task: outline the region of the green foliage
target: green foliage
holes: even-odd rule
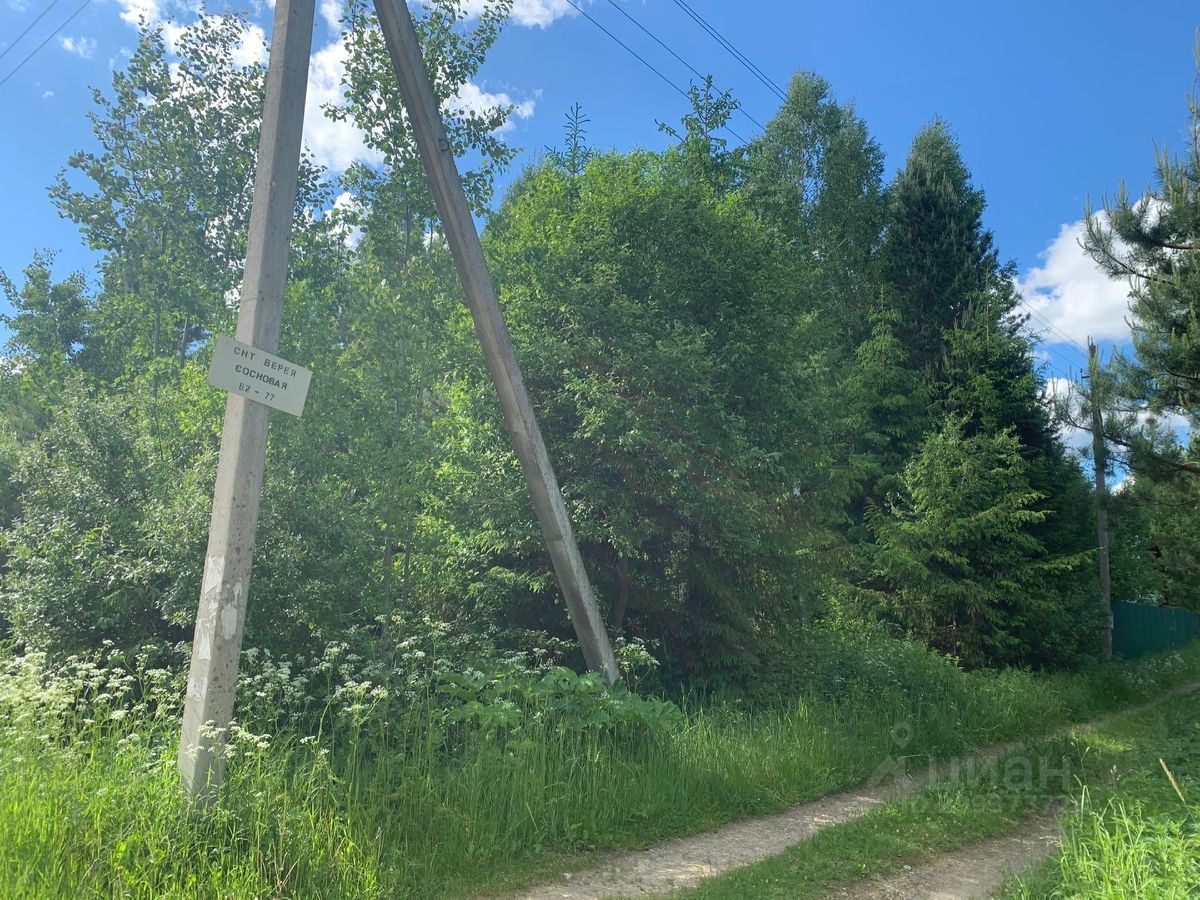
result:
[[[0,287],[8,304],[15,310],[15,315],[0,315],[0,323],[11,332],[6,348],[22,359],[44,361],[49,365],[62,364],[74,356],[86,340],[90,302],[83,273],[74,273],[62,282],[54,283],[51,270],[55,254],[36,251],[31,263],[24,271],[24,281],[20,290],[6,274],[0,271]]]
[[[56,647],[65,652],[98,645],[101,639],[116,638],[134,643],[158,633],[162,623],[157,604],[162,588],[161,561],[144,552],[147,522],[144,516],[159,467],[151,444],[127,426],[129,410],[121,400],[93,396],[76,380],[73,399],[65,399],[52,425],[20,456],[12,476],[21,489],[20,512],[7,533],[8,572],[0,602],[19,639],[33,647]]]
[[[933,646],[971,666],[1014,664],[1026,659],[1045,640],[1046,628],[1054,628],[1060,640],[1070,635],[1074,622],[1055,622],[1064,609],[1055,599],[1050,577],[1077,568],[1087,557],[1080,554],[1051,557],[1034,531],[1048,513],[1034,508],[1041,495],[1031,487],[1019,440],[1011,432],[964,434],[963,424],[950,420],[941,432],[930,437],[904,472],[903,492],[887,507],[868,519],[877,539],[875,562],[879,574],[896,592],[883,601],[891,613]],[[1075,648],[1060,644],[1055,650],[1066,655]]]
[[[1155,605],[1165,605],[1200,611],[1200,588],[1195,575],[1200,566],[1200,548],[1195,537],[1200,533],[1200,482],[1189,475],[1175,472],[1165,478],[1142,474],[1132,476],[1110,499],[1113,587],[1114,598]]]
[[[570,177],[574,178],[582,174],[587,164],[598,155],[596,150],[586,144],[586,127],[591,121],[585,114],[581,105],[577,104],[567,113],[567,122],[564,128],[566,133],[565,144],[562,149],[548,149],[547,156],[551,163]]]
[[[848,349],[869,337],[870,313],[876,311],[878,284],[875,259],[884,224],[883,153],[852,106],[838,104],[827,81],[814,74],[801,72],[793,77],[785,102],[769,123],[765,134],[747,148],[742,185],[753,208],[791,242],[794,253],[819,272],[809,290],[835,328],[839,342]]]
[[[590,573],[613,632],[654,659],[645,687],[746,692],[783,661],[802,632],[833,615],[860,629],[878,604],[943,651],[961,649],[926,623],[893,613],[912,604],[903,591],[951,593],[949,572],[929,583],[900,574],[872,514],[933,464],[920,453],[948,419],[959,423],[964,444],[1012,435],[1019,457],[987,501],[1020,525],[959,549],[988,573],[1018,561],[1027,569],[991,586],[977,611],[991,623],[1021,609],[1020,640],[973,656],[971,663],[1050,665],[1070,661],[1092,623],[1085,578],[1065,563],[1087,548],[1086,484],[1053,435],[1028,345],[1011,315],[1016,294],[982,224],[983,198],[945,125],[920,133],[905,171],[885,190],[881,152],[862,120],[817,75],[799,74],[766,133],[746,149],[729,147],[722,130],[737,102],[703,83],[666,151],[599,154],[588,146],[580,108],[569,117],[565,145],[519,179],[487,223],[485,240],[516,348]],[[243,19],[207,16],[170,45],[150,29],[109,92],[95,92],[96,150],[74,154],[51,194],[101,257],[96,288],[76,274],[56,283],[50,254],[36,254],[22,284],[3,278],[13,336],[0,380],[0,526],[4,531],[0,625],[21,642],[60,656],[107,640],[186,639],[196,600],[222,402],[203,382],[212,335],[232,328],[245,238],[264,72],[236,55]],[[380,35],[365,3],[345,11],[348,51],[346,96],[326,113],[355,121],[382,164],[354,167],[335,188],[308,160],[302,166],[281,351],[317,372],[303,419],[273,418],[247,631],[249,647],[302,657],[349,633],[361,654],[394,659],[421,620],[476,639],[477,657],[541,647],[556,665],[579,666],[558,591],[462,300]],[[455,99],[491,50],[511,4],[504,0],[469,18],[464,0],[438,0],[419,11],[416,23],[475,212],[486,213],[495,177],[517,152],[499,136],[510,108],[466,109]],[[974,523],[977,499],[964,492],[938,497],[946,522]]]
[[[145,30],[126,68],[114,71],[111,94],[93,88],[94,110],[90,117],[99,150],[74,153],[50,192],[61,215],[79,225],[90,248],[102,254],[103,296],[91,311],[78,357],[81,366],[110,382],[146,376],[156,391],[212,331],[228,327],[231,320],[228,299],[237,288],[244,259],[265,78],[262,65],[241,63],[236,54],[246,22],[242,15],[205,16],[183,31],[170,57],[160,30]],[[313,220],[312,211],[325,201],[319,173],[307,160],[302,163],[295,226],[302,234]]]
[[[366,240],[378,242],[381,254],[405,260],[421,250],[426,234],[437,229],[437,213],[426,183],[416,144],[403,114],[403,105],[391,63],[371,5],[357,0],[349,4],[343,22],[347,52],[345,101],[326,110],[335,120],[350,119],[361,129],[367,146],[383,157],[382,167],[354,164],[344,177],[347,189],[368,212]],[[476,10],[470,29],[461,27],[468,14],[466,0],[436,0],[423,6],[414,21],[435,92],[445,110],[446,136],[456,157],[469,157],[474,163],[461,173],[469,202],[476,213],[481,215],[491,202],[495,176],[509,165],[517,151],[498,134],[513,110],[503,105],[484,108],[457,102],[458,92],[476,76],[488,51],[499,36],[513,0],[492,0]]]
[[[977,305],[986,307],[993,294],[1004,291],[1006,274],[1000,266],[991,233],[981,226],[985,203],[984,194],[970,183],[970,175],[948,126],[940,120],[922,130],[915,139],[904,169],[889,187],[887,227],[880,255],[889,302],[900,311],[901,341],[907,347],[914,367],[934,366],[940,361],[944,333],[964,322],[968,311]],[[1007,311],[997,308],[995,316]]]
[[[516,732],[501,733],[464,718],[453,745],[442,740],[445,707],[429,689],[419,696],[373,680],[374,663],[335,645],[307,663],[246,654],[242,702],[251,715],[231,729],[227,788],[214,815],[200,819],[185,812],[174,760],[183,675],[178,654],[156,650],[133,654],[111,649],[56,665],[37,655],[0,657],[0,875],[6,888],[29,898],[121,894],[134,897],[264,896],[431,897],[500,892],[556,877],[584,850],[633,848],[790,805],[867,779],[894,749],[898,723],[919,722],[905,748],[915,768],[925,765],[924,754],[950,755],[1022,734],[1039,733],[1162,691],[1198,674],[1196,652],[1075,676],[966,673],[913,646],[894,648],[876,639],[869,650],[885,659],[926,657],[926,666],[945,674],[924,686],[915,680],[906,701],[893,694],[864,694],[855,705],[803,698],[775,709],[750,711],[731,705],[675,711],[658,727],[564,729],[535,717],[547,697],[562,701],[580,691],[550,688],[521,713],[532,713]],[[289,710],[309,702],[325,713],[311,732],[288,715]],[[927,731],[914,702],[941,716],[936,728]],[[420,683],[419,668],[430,660],[411,657],[401,664]],[[430,649],[440,640],[414,622],[414,634]],[[955,686],[946,703],[936,702],[949,683]],[[462,648],[443,644],[456,658]]]
[[[1142,402],[1154,413],[1174,413],[1195,417],[1200,405],[1200,97],[1189,97],[1190,120],[1184,152],[1176,157],[1163,148],[1155,160],[1155,183],[1143,193],[1132,198],[1123,183],[1114,201],[1105,205],[1103,217],[1088,209],[1086,250],[1112,277],[1130,281],[1133,342],[1137,362],[1124,368],[1121,388],[1125,397]]]
[[[1182,152],[1176,156],[1164,148],[1156,154],[1153,185],[1133,196],[1124,184],[1099,214],[1088,206],[1085,250],[1110,276],[1129,285],[1133,354],[1115,353],[1109,364],[1091,378],[1078,409],[1065,409],[1067,417],[1090,430],[1092,407],[1100,407],[1108,456],[1131,475],[1110,500],[1114,598],[1200,609],[1200,597],[1196,590],[1196,492],[1200,468],[1196,430],[1200,381],[1200,252],[1200,103],[1194,95],[1188,99],[1191,118]],[[1192,435],[1181,443],[1178,431],[1190,424]]]
[[[527,173],[489,225],[487,243],[518,354],[590,569],[618,625],[660,641],[676,672],[728,672],[753,655],[757,629],[786,617],[790,594],[805,592],[797,552],[805,534],[804,513],[822,502],[809,496],[832,449],[818,449],[823,402],[822,326],[804,307],[805,274],[737,195],[717,194],[705,180],[679,176],[695,162],[682,153],[599,156],[577,177],[549,165]],[[560,613],[550,615],[553,583],[515,460],[506,446],[490,383],[474,368],[453,388],[444,424],[450,456],[440,473],[436,517],[445,522],[447,544],[461,573],[454,578],[485,613],[556,630]]]
[[[596,672],[581,676],[569,669],[556,667],[542,675],[518,668],[502,670],[489,676],[479,672],[444,675],[438,691],[460,703],[450,709],[449,722],[470,722],[490,737],[505,736],[516,739],[528,736],[528,728],[535,724],[539,735],[547,728],[556,733],[620,733],[631,729],[652,732],[665,732],[682,724],[683,716],[675,705],[659,700],[645,699],[620,687],[610,690]]]

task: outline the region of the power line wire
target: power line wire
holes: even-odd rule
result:
[[[91,0],[85,0],[82,4],[48,36],[23,59],[2,79],[0,79],[0,86],[2,86],[9,80],[35,55],[52,39],[58,34],[86,7],[90,4]]]
[[[567,3],[649,69],[681,95],[691,101],[691,95],[638,53],[592,16],[573,0],[567,0]],[[722,127],[744,144],[749,143],[727,124]]]
[[[1063,350],[1057,349],[1060,346],[1066,346],[1064,342],[1056,339],[1052,341],[1048,338],[1048,332],[1043,330],[1039,330],[1034,332],[1031,336],[1037,339],[1039,346],[1049,354],[1054,354],[1069,365],[1076,365],[1079,361],[1066,354]]]
[[[1024,306],[1031,316],[1035,317],[1040,321],[1051,331],[1063,338],[1062,342],[1070,345],[1086,355],[1088,351],[1079,343],[1035,308],[1022,296],[1018,295],[1017,300],[1018,305]]]
[[[677,5],[703,29],[731,54],[740,63],[781,100],[786,100],[786,92],[745,55],[740,51],[713,26],[698,13],[684,0],[673,0]]]
[[[1066,343],[1085,355],[1089,352],[1083,346],[1050,320],[1035,309],[1025,300],[1022,297],[1018,302],[1019,305],[1024,306],[1029,313],[1040,321],[1052,332],[1058,335],[1063,339],[1062,343]]]
[[[18,43],[56,6],[59,0],[53,0],[17,37],[7,44],[3,51],[0,51],[0,59],[7,55],[13,48]]]
[[[693,73],[701,82],[705,82],[707,78],[678,53],[644,25],[615,0],[607,1],[619,12]],[[766,132],[766,126],[745,110],[739,101],[737,107],[738,111],[763,131]]]

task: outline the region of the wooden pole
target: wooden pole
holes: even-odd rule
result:
[[[1112,659],[1113,624],[1107,515],[1106,457],[1101,400],[1099,393],[1099,372],[1098,349],[1089,338],[1089,377],[1091,389],[1091,411],[1094,457],[1098,543],[1098,555],[1101,604],[1104,621],[1101,639],[1101,659],[1106,662]]]
[[[545,536],[552,562],[588,666],[613,685],[620,677],[613,651],[590,584],[522,377],[487,265],[409,10],[404,0],[373,0],[401,94],[473,320],[504,413],[510,439],[524,471],[536,514]]]
[[[178,763],[185,790],[194,799],[211,806],[224,775],[224,738],[232,717],[266,451],[269,408],[231,392],[227,399],[209,536],[191,660]],[[308,69],[313,31],[315,0],[277,0],[274,22],[237,333],[237,340],[274,354],[278,347],[297,189]]]

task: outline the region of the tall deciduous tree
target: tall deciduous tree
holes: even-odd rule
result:
[[[819,506],[824,467],[838,451],[822,439],[830,396],[823,388],[826,332],[801,301],[809,279],[794,257],[740,196],[699,175],[712,170],[696,164],[699,147],[690,144],[663,154],[603,155],[575,176],[551,163],[529,173],[513,188],[486,235],[507,317],[586,560],[614,625],[663,643],[671,671],[718,679],[746,671],[770,628],[786,627],[796,594],[814,591],[812,573],[799,552],[813,540],[804,510]],[[450,585],[455,597],[468,596],[498,620],[523,627],[556,628],[550,572],[491,391],[479,370],[464,370],[444,423],[450,456],[442,472],[437,513],[457,570]]]
[[[878,287],[873,268],[884,220],[882,175],[883,153],[851,106],[838,104],[827,81],[810,73],[799,73],[793,78],[784,104],[768,125],[765,133],[747,148],[743,180],[750,202],[821,274],[813,286],[815,294],[807,301],[820,306],[836,325],[840,343],[849,350],[869,337],[871,316],[876,308]]]
[[[95,108],[90,115],[99,150],[76,152],[50,192],[61,214],[79,225],[90,248],[102,254],[103,293],[80,357],[85,366],[104,379],[150,375],[156,388],[216,328],[230,322],[244,255],[264,87],[264,65],[246,61],[240,53],[247,23],[241,16],[203,16],[168,48],[161,29],[145,30],[125,70],[114,71],[111,94],[93,89]],[[315,217],[309,213],[324,202],[319,171],[308,161],[302,163],[296,222],[301,232]]]

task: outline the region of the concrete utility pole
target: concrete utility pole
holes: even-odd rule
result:
[[[227,399],[207,552],[192,653],[178,763],[187,794],[210,805],[224,774],[223,743],[233,709],[266,451],[269,408],[231,392]],[[308,68],[313,29],[315,0],[277,0],[266,85],[266,97],[257,164],[237,335],[237,340],[273,354],[278,348],[297,188]]]
[[[412,19],[404,0],[373,0],[398,81],[401,94],[466,297],[505,416],[510,438],[524,471],[535,510],[547,542],[553,565],[588,666],[613,684],[620,678],[614,654],[565,510],[561,493],[521,374],[457,168]]]
[[[1112,659],[1113,625],[1107,517],[1106,452],[1099,392],[1099,372],[1098,349],[1089,338],[1089,378],[1091,386],[1091,410],[1095,476],[1098,538],[1098,555],[1102,612],[1105,618],[1102,634],[1101,659],[1106,662]]]

